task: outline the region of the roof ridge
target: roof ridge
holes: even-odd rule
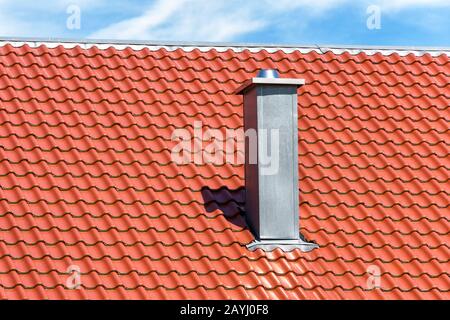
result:
[[[0,46],[7,44],[20,46],[26,44],[32,47],[37,47],[43,45],[50,47],[61,45],[65,47],[69,47],[79,46],[85,48],[96,46],[101,49],[112,47],[119,49],[124,49],[128,47],[138,50],[145,48],[164,48],[170,50],[182,49],[186,51],[191,51],[195,49],[206,51],[213,49],[220,51],[224,51],[230,49],[237,52],[245,50],[256,51],[266,50],[269,51],[275,51],[279,50],[287,52],[297,51],[304,52],[315,51],[319,53],[324,53],[331,51],[336,54],[347,52],[351,54],[357,54],[363,52],[369,55],[380,53],[384,55],[388,55],[395,53],[402,55],[413,54],[419,56],[428,53],[434,56],[444,54],[450,56],[450,47],[407,46],[360,45],[306,44],[272,43],[250,43],[228,42],[186,41],[164,41],[142,40],[93,39],[51,38],[15,37],[0,37]]]

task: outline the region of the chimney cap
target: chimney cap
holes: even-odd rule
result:
[[[244,94],[254,86],[257,85],[293,85],[298,87],[305,84],[305,80],[297,78],[280,78],[278,72],[273,69],[263,69],[258,72],[256,77],[249,79],[243,83],[240,87],[235,90],[235,94]]]

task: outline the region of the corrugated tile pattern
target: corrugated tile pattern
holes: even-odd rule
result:
[[[449,299],[449,220],[450,216],[449,179],[450,64],[448,56],[360,54],[259,52],[158,50],[72,49],[4,45],[0,50],[0,299],[334,299]],[[243,202],[243,167],[239,165],[176,165],[171,161],[172,133],[177,127],[192,130],[194,121],[202,121],[208,128],[242,128],[242,98],[232,93],[245,80],[255,75],[258,68],[276,68],[286,77],[302,77],[308,84],[299,90],[299,149],[301,233],[321,246],[312,252],[247,252],[245,245],[253,240],[241,214]],[[81,269],[81,287],[72,290],[66,287],[71,264]],[[370,271],[376,268],[380,271],[380,287],[371,289]]]

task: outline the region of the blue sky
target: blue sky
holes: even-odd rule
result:
[[[450,0],[263,0],[133,0],[129,1],[109,0],[23,0],[0,0],[0,37],[49,37],[142,40],[208,41],[315,44],[389,45],[398,46],[450,46]]]

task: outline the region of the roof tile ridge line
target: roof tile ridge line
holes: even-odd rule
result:
[[[15,38],[0,37],[0,45],[7,43],[12,44],[27,44],[34,48],[43,45],[51,48],[56,46],[61,45],[67,48],[78,46],[87,49],[95,46],[101,49],[112,47],[121,50],[128,48],[136,50],[140,50],[144,48],[149,48],[173,50],[180,49],[187,51],[198,49],[205,51],[213,49],[220,51],[225,51],[229,49],[238,52],[246,49],[254,52],[258,52],[263,50],[274,51],[280,50],[286,52],[300,51],[301,52],[307,50],[311,51],[315,50],[323,53],[331,51],[335,54],[340,54],[347,52],[353,55],[363,52],[369,55],[380,53],[383,55],[388,55],[395,53],[402,55],[413,54],[417,56],[421,56],[427,53],[433,56],[438,56],[442,54],[450,56],[450,47],[391,46],[357,45],[312,45],[300,44],[246,43],[222,42],[199,42],[177,41],[149,41],[127,40],[76,39],[54,38],[23,38],[19,37]]]
[[[332,49],[366,49],[371,50],[375,49],[382,50],[398,50],[405,51],[417,50],[421,51],[425,50],[434,51],[450,51],[450,47],[416,46],[399,46],[359,44],[361,45],[343,44],[307,44],[285,43],[280,43],[224,42],[202,41],[182,41],[160,40],[134,40],[112,39],[75,38],[43,37],[4,37],[0,36],[0,42],[30,42],[41,43],[45,42],[50,43],[54,42],[63,43],[96,44],[138,45],[149,46],[176,46],[180,47],[184,46],[229,47],[247,47],[296,48],[319,48],[317,47]]]

